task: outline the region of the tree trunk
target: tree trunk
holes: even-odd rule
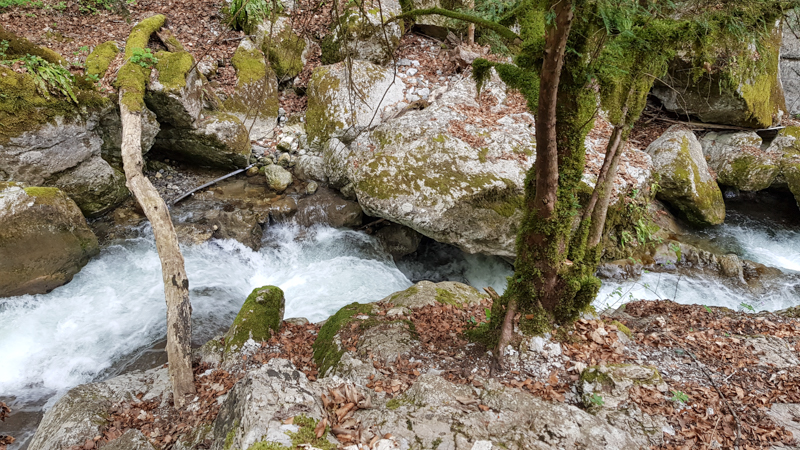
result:
[[[177,238],[166,204],[151,183],[143,174],[143,160],[141,152],[141,112],[131,112],[123,101],[124,90],[120,90],[120,108],[123,133],[121,150],[127,186],[143,209],[152,227],[161,264],[167,310],[167,353],[175,407],[180,408],[186,404],[187,396],[195,393],[191,363],[191,304],[189,298],[189,284]]]
[[[596,188],[593,194],[593,199],[597,194],[599,197],[591,213],[590,229],[587,244],[587,248],[594,248],[600,243],[604,230],[608,210],[613,191],[613,184],[616,177],[617,169],[620,158],[624,152],[622,136],[624,131],[621,126],[615,126],[612,136],[613,141],[610,141],[604,164],[605,173],[601,173],[603,178],[598,177]]]

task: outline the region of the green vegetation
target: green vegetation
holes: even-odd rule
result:
[[[86,57],[86,72],[87,76],[95,76],[100,77],[104,76],[111,62],[119,52],[119,50],[113,41],[109,41],[96,46],[95,49]]]
[[[689,399],[689,397],[684,393],[685,392],[672,390],[671,393],[672,393],[672,397],[670,399],[671,401],[680,403],[684,404],[688,403]]]
[[[150,37],[153,33],[162,27],[165,21],[165,15],[156,15],[143,20],[133,28],[126,43],[125,50],[126,63],[119,70],[115,84],[122,94],[121,102],[132,112],[140,111],[144,106],[144,98],[145,86],[150,74],[150,68],[146,65],[139,64],[131,60],[136,53],[140,58],[149,53],[145,51]]]
[[[225,353],[234,348],[240,348],[249,338],[258,341],[266,341],[275,333],[279,332],[284,310],[284,294],[280,288],[273,286],[265,286],[253,290],[244,303],[225,337]]]
[[[309,446],[323,450],[336,450],[336,445],[327,440],[326,436],[328,431],[328,427],[322,437],[317,438],[314,430],[319,422],[315,419],[302,415],[294,416],[293,424],[299,426],[298,432],[286,432],[292,442],[292,446],[288,447],[276,442],[268,442],[264,441],[255,443],[248,448],[248,450],[289,450]]]
[[[335,314],[329,318],[321,328],[317,337],[313,345],[313,357],[321,376],[327,373],[329,369],[337,365],[345,351],[340,349],[335,341],[337,335],[340,330],[349,324],[359,315],[370,315],[372,312],[372,305],[366,304],[353,303],[342,308]]]
[[[129,60],[131,63],[136,64],[146,69],[150,69],[154,67],[158,62],[158,58],[153,54],[150,48],[134,48],[131,53]]]
[[[283,10],[283,6],[282,2],[274,0],[232,0],[229,5],[223,6],[222,11],[225,22],[234,30],[239,31],[243,31],[248,34],[253,34],[258,24],[269,18],[274,19],[273,15],[280,14]]]

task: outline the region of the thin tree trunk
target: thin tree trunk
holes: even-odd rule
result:
[[[600,196],[596,205],[592,213],[590,230],[587,242],[587,248],[594,248],[599,244],[602,238],[604,230],[607,214],[613,191],[613,186],[616,176],[619,160],[624,152],[623,143],[621,143],[621,138],[622,132],[620,131],[616,137],[617,142],[615,151],[612,157],[600,191]],[[600,186],[600,180],[598,180],[598,186]]]
[[[535,193],[532,203],[529,198],[527,206],[535,215],[537,221],[546,221],[552,218],[556,205],[559,179],[558,168],[557,119],[557,108],[560,78],[564,62],[565,50],[573,19],[573,9],[571,0],[555,0],[552,8],[556,15],[555,23],[546,27],[544,57],[540,80],[540,94],[537,112],[535,118],[537,153],[535,165]],[[517,260],[527,262],[533,259],[535,267],[541,274],[534,282],[539,303],[545,310],[553,311],[558,302],[558,267],[539,255],[531,255],[532,249],[543,248],[549,237],[546,232],[534,232],[525,237],[525,245],[518,246]],[[503,350],[510,341],[519,300],[510,295],[500,337],[498,342],[496,359],[501,366]]]
[[[195,393],[191,363],[191,304],[189,298],[189,284],[175,231],[166,204],[151,183],[142,173],[143,161],[141,150],[141,112],[131,112],[122,100],[124,91],[120,90],[120,108],[123,133],[121,150],[127,186],[143,209],[152,227],[161,264],[167,310],[167,353],[175,407],[180,408],[186,404],[187,396]]]
[[[622,127],[615,126],[609,139],[606,150],[603,164],[598,175],[595,187],[588,203],[585,208],[581,222],[585,222],[592,217],[599,197],[606,187],[606,180],[608,177],[609,168],[616,153],[620,145],[622,134]],[[613,175],[610,180],[613,181]]]

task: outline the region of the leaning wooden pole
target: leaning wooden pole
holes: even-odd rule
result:
[[[187,396],[195,393],[191,363],[191,305],[189,297],[189,284],[177,238],[167,206],[152,184],[143,174],[143,161],[141,147],[141,131],[144,89],[151,69],[129,62],[134,50],[145,48],[151,34],[163,26],[165,16],[157,15],[144,20],[134,27],[126,44],[125,55],[126,61],[119,72],[117,80],[123,136],[121,150],[127,186],[144,211],[152,227],[161,264],[167,310],[167,342],[166,347],[175,408],[181,408],[187,403]]]

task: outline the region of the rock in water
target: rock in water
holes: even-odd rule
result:
[[[292,182],[292,174],[279,165],[269,165],[264,169],[268,187],[278,193],[283,192]]]
[[[774,181],[780,170],[780,152],[768,150],[761,150],[762,139],[756,132],[749,132],[719,133],[713,132],[709,133],[700,140],[704,153],[709,165],[717,174],[717,180],[720,185],[729,186],[744,191],[758,191],[768,188]]]
[[[98,242],[76,204],[64,193],[57,188],[29,187],[10,182],[0,182],[0,260],[0,297],[18,295],[44,293],[68,282],[99,250]]]
[[[657,197],[678,209],[689,222],[700,226],[721,224],[725,217],[725,206],[722,194],[717,184],[711,176],[699,142],[691,130],[678,125],[670,128],[646,149],[653,159],[654,171],[660,175],[660,189]]]
[[[285,306],[284,292],[279,288],[274,286],[265,286],[253,290],[246,300],[225,336],[226,353],[240,349],[247,340],[264,341],[268,340],[273,332],[277,333],[284,316]]]

